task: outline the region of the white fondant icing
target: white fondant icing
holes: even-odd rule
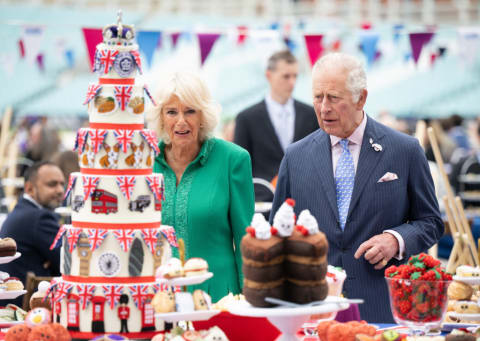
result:
[[[312,215],[308,209],[304,209],[306,210],[301,211],[298,218],[297,223],[297,225],[301,225],[302,226],[307,230],[309,235],[311,235],[315,234],[319,232],[318,223],[314,216]]]
[[[274,217],[273,223],[273,227],[277,229],[279,236],[283,237],[287,237],[292,234],[295,223],[295,215],[292,207],[285,201],[280,207],[276,213]]]
[[[270,239],[271,235],[271,227],[270,225],[266,220],[262,213],[255,213],[253,217],[251,225],[254,229],[255,231],[255,238],[263,240],[267,240]]]

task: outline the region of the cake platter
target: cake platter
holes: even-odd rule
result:
[[[470,314],[472,313],[464,313],[448,312],[447,314],[451,317],[458,319],[462,321],[476,323],[474,322],[480,323],[480,314],[476,313]]]
[[[196,276],[178,277],[170,279],[163,278],[159,279],[156,280],[157,283],[164,284],[171,286],[181,286],[199,284],[214,276],[212,272],[206,272],[206,273]]]
[[[471,285],[479,285],[480,283],[480,277],[464,277],[456,275],[457,276],[453,276],[453,280],[456,281],[465,283]]]
[[[241,301],[228,307],[229,312],[235,315],[253,317],[265,317],[277,328],[282,332],[281,336],[275,341],[295,341],[299,340],[296,335],[298,330],[302,324],[309,320],[311,315],[334,312],[348,309],[350,305],[338,297],[328,296],[325,300],[325,304],[313,306],[287,307],[261,308],[254,307],[245,301]]]
[[[5,290],[7,291],[0,292],[0,299],[12,299],[16,298],[21,295],[25,294],[28,291],[24,290]]]
[[[182,312],[158,313],[155,314],[155,317],[171,323],[175,322],[184,321],[203,321],[207,320],[221,312],[220,310],[196,310],[198,311]]]
[[[0,257],[0,264],[3,264],[8,263],[20,257],[21,255],[21,253],[20,252],[16,252],[16,254],[12,256],[10,256]]]

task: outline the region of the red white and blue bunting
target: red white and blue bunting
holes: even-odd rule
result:
[[[164,200],[164,182],[163,175],[154,175],[152,176],[148,176],[146,177],[146,181],[150,190],[151,190],[156,200]]]
[[[84,175],[82,176],[83,186],[84,196],[84,200],[85,202],[88,198],[88,197],[92,195],[97,186],[99,182],[100,177],[98,176],[88,176]]]
[[[163,234],[171,246],[176,247],[178,248],[178,244],[175,231],[173,227],[171,226],[164,225],[162,226],[161,226],[160,230]]]
[[[139,52],[136,50],[132,51],[131,52],[132,56],[133,55],[135,62],[140,74],[142,74],[142,68],[140,56]]]
[[[74,228],[72,227],[68,229],[67,234],[67,239],[69,247],[69,252],[71,253],[74,249],[76,245],[79,238],[79,236],[82,231],[82,229],[78,228]]]
[[[121,147],[124,153],[127,153],[127,149],[130,144],[132,141],[134,133],[134,130],[122,129],[118,129],[114,130],[114,135]]]
[[[88,305],[94,294],[95,288],[95,286],[90,284],[85,284],[87,285],[78,285],[76,286],[77,292],[80,300],[81,310],[85,310]]]
[[[158,106],[157,105],[149,90],[147,85],[145,83],[144,86],[144,90],[147,95],[154,106]]]
[[[127,85],[129,86],[115,86],[114,89],[114,94],[117,101],[117,102],[121,108],[122,111],[124,111],[126,107],[127,107],[130,100],[130,98],[132,94],[133,86]]]
[[[131,229],[125,230],[127,229],[123,229],[119,230],[114,230],[113,233],[116,238],[120,244],[121,247],[124,252],[126,252],[129,250],[134,238],[135,230]]]
[[[50,247],[50,250],[52,250],[57,247],[61,238],[65,232],[66,231],[66,227],[65,225],[61,225],[59,229],[55,238]]]
[[[104,67],[104,73],[107,74],[110,70],[113,65],[115,58],[118,54],[120,52],[116,51],[113,51],[109,49],[105,49],[100,51],[100,57],[99,55],[100,61],[100,65]]]
[[[61,300],[68,295],[68,293],[72,290],[73,286],[73,284],[62,282],[60,282],[56,284],[56,285],[53,297],[53,301],[54,303],[60,300]]]
[[[86,98],[83,104],[84,105],[89,103],[97,94],[100,90],[101,90],[102,86],[98,84],[90,84],[87,90]]]
[[[88,229],[87,232],[89,242],[91,249],[92,252],[96,250],[102,243],[105,238],[106,238],[108,231],[104,229]]]
[[[77,179],[77,175],[73,173],[69,175],[69,179],[66,191],[65,192],[63,200],[65,200],[69,195],[73,187],[74,186]]]
[[[121,285],[103,285],[102,288],[104,292],[104,296],[105,296],[110,305],[110,308],[113,309],[118,303],[122,294],[123,290],[123,286]]]
[[[156,229],[142,229],[141,232],[142,237],[145,243],[150,250],[152,254],[154,254],[156,245],[158,240],[158,235],[159,231],[155,228]]]
[[[134,176],[117,176],[116,179],[117,184],[119,187],[122,193],[127,200],[129,200],[132,195],[133,191],[136,181],[136,177]]]
[[[74,151],[76,150],[79,154],[84,152],[85,145],[89,132],[89,129],[87,128],[80,128],[77,132],[75,143]]]
[[[148,286],[143,284],[138,284],[140,285],[133,285],[129,286],[129,288],[131,295],[136,307],[140,309],[143,307],[144,300],[146,299],[148,294],[147,289],[148,291]]]
[[[91,146],[92,150],[95,154],[98,153],[99,150],[102,145],[104,140],[107,135],[107,130],[103,129],[91,129],[89,133]]]
[[[156,135],[154,131],[147,129],[145,129],[140,132],[142,136],[151,148],[155,151],[155,155],[158,155],[160,152],[160,150],[158,146],[158,140]]]

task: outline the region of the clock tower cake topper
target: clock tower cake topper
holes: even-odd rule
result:
[[[78,129],[75,148],[79,155],[80,172],[72,173],[68,182],[66,197],[72,206],[72,223],[60,228],[52,247],[63,239],[61,262],[62,276],[52,280],[46,294],[52,303],[53,316],[68,330],[74,339],[89,340],[105,333],[119,333],[131,339],[148,340],[164,328],[162,321],[151,319],[151,298],[161,288],[155,281],[155,269],[170,259],[172,246],[177,246],[173,227],[162,225],[161,209],[164,198],[164,186],[163,175],[152,173],[153,159],[159,152],[157,139],[154,132],[145,128],[144,106],[145,97],[149,97],[145,84],[139,83],[136,77],[141,71],[141,62],[133,26],[123,24],[120,12],[117,23],[103,28],[103,42],[97,45],[94,70],[99,76],[97,83],[88,86],[85,104],[89,115],[89,127]]]

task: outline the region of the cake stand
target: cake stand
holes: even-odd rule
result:
[[[254,307],[247,302],[239,302],[228,307],[229,312],[235,315],[253,317],[266,317],[275,327],[279,329],[282,333],[276,341],[296,341],[300,340],[296,335],[301,325],[309,319],[311,315],[334,312],[348,309],[351,304],[344,302],[337,297],[332,297],[330,296],[325,299],[325,303],[320,305],[310,306],[306,305],[292,308],[288,307],[260,308]]]
[[[20,257],[21,255],[21,253],[20,252],[16,252],[16,254],[12,256],[8,256],[0,257],[0,264],[5,264],[10,262]]]

